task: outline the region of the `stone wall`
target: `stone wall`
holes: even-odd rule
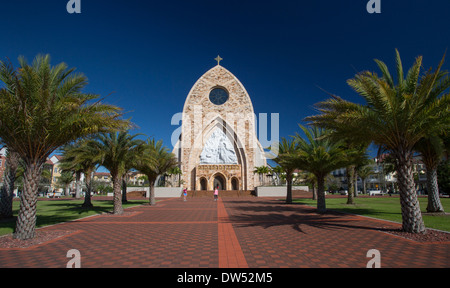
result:
[[[164,198],[181,197],[183,187],[155,187],[155,197],[158,198]],[[149,187],[127,187],[127,194],[134,191],[145,191],[145,197],[149,198]]]
[[[261,186],[255,188],[255,192],[257,197],[286,197],[287,193],[287,187],[285,186]],[[292,191],[298,190],[305,191],[309,191],[309,190],[308,186],[292,186]]]

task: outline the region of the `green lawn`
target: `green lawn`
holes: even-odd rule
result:
[[[94,196],[92,199],[93,208],[88,209],[80,208],[84,200],[66,200],[38,201],[37,208],[37,227],[42,227],[62,222],[66,222],[93,215],[100,214],[106,212],[111,212],[113,208],[113,201],[105,200],[96,200]],[[15,218],[11,219],[4,219],[0,220],[0,235],[9,234],[13,232],[15,227]],[[128,200],[128,203],[122,205],[124,209],[132,206],[148,203],[148,200]],[[19,201],[14,201],[13,206],[13,211],[15,217],[17,215],[19,207]]]
[[[381,219],[393,221],[401,223],[402,222],[400,202],[398,196],[388,197],[390,196],[375,196],[370,198],[360,197],[355,198],[355,204],[351,205],[346,204],[347,198],[327,198],[326,203],[327,209],[345,212]],[[434,216],[426,214],[427,198],[420,197],[419,200],[425,225],[428,228],[433,228],[450,232],[450,215],[446,215]],[[295,199],[294,203],[304,204],[316,207],[316,201],[308,199]],[[450,198],[440,198],[445,211],[450,213]]]

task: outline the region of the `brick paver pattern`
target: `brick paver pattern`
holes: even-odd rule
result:
[[[127,209],[123,216],[99,215],[48,227],[42,229],[66,231],[72,232],[63,237],[25,249],[0,249],[0,267],[51,267],[64,268],[71,259],[66,252],[76,248],[81,254],[80,263],[82,268],[96,267],[219,268],[258,268],[347,267],[364,268],[371,259],[366,253],[371,249],[377,249],[380,253],[380,267],[450,267],[450,243],[420,243],[389,234],[378,228],[399,228],[398,224],[354,215],[335,213],[317,214],[313,207],[302,205],[288,205],[276,199],[243,197],[239,198],[219,198],[218,202],[210,198],[189,198],[186,202],[178,198],[161,200],[156,206],[142,205]]]

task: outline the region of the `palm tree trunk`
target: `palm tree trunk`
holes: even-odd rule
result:
[[[313,180],[312,185],[312,200],[316,200],[317,198],[317,193],[315,187],[316,189],[315,185],[316,186]]]
[[[20,158],[19,154],[13,151],[9,151],[6,160],[6,173],[4,174],[4,178],[3,185],[0,192],[0,217],[9,218],[13,217],[13,197],[15,180],[16,176],[16,172],[19,165]]]
[[[365,182],[366,179],[365,178],[361,178],[363,186],[363,194],[366,194],[367,190],[366,192],[366,180]]]
[[[317,193],[317,209],[318,213],[325,213],[326,211],[326,207],[324,186],[324,177],[320,175],[316,175],[317,181],[318,190]]]
[[[126,177],[127,179],[126,173],[122,178],[122,203],[127,203],[127,181]]]
[[[425,228],[421,213],[418,199],[415,188],[415,185],[412,167],[412,157],[411,153],[400,153],[402,152],[396,154],[398,165],[397,164],[398,183],[399,187],[402,216],[402,229],[407,232],[414,233],[421,233],[425,232]]]
[[[16,222],[16,227],[13,236],[15,239],[19,239],[24,240],[35,238],[36,215],[38,188],[40,178],[42,170],[43,163],[39,163],[37,164],[27,164],[25,168],[24,177],[24,188],[21,197],[20,206],[18,216]]]
[[[76,185],[75,194],[75,198],[78,199],[80,198],[81,190],[81,173],[82,172],[78,171],[76,173]]]
[[[439,191],[437,177],[437,166],[435,167],[427,167],[427,185],[428,199],[427,212],[444,212],[444,209],[440,200],[439,195]]]
[[[156,204],[155,195],[155,179],[151,179],[149,176],[149,188],[150,192],[149,199],[149,205],[153,206],[154,205]]]
[[[286,203],[288,204],[292,204],[292,173],[290,172],[286,172],[286,178],[287,188]]]
[[[83,208],[89,208],[93,207],[91,200],[92,180],[92,172],[86,172],[85,175],[86,191],[87,190],[85,195],[84,202],[82,205]]]
[[[121,196],[121,178],[119,174],[118,173],[113,176],[113,203],[114,207],[113,210],[113,214],[118,215],[119,215],[123,214],[123,210]]]
[[[353,177],[355,173],[355,169],[356,170],[354,165],[350,165],[352,166],[347,167],[346,172],[347,176],[348,190],[347,204],[354,204],[354,186]]]

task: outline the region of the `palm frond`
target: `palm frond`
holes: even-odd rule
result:
[[[50,66],[50,55],[38,55],[33,61],[31,65],[27,63],[24,57],[19,57],[20,68],[14,69],[10,62],[0,62],[0,79],[6,84],[5,88],[1,89],[0,110],[0,137],[25,158],[32,159],[44,159],[53,151],[64,144],[82,137],[101,132],[123,130],[130,127],[130,121],[122,119],[122,113],[120,108],[115,106],[101,103],[90,103],[90,101],[98,99],[97,95],[83,93],[82,89],[88,84],[85,76],[79,73],[74,73],[75,68],[69,69],[65,63],[61,63],[55,66]]]

